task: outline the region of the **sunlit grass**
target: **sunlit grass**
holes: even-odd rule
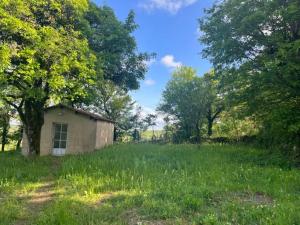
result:
[[[153,137],[153,132],[152,130],[148,130],[141,133],[141,139],[144,140],[151,140]],[[159,139],[164,133],[164,131],[162,130],[154,130],[154,132],[155,138]]]
[[[10,224],[30,213],[26,207],[26,203],[16,197],[22,192],[29,193],[39,187],[50,174],[55,182],[56,197],[44,206],[42,210],[34,216],[28,216],[29,224],[44,225],[59,224],[89,225],[96,224],[269,224],[300,224],[300,174],[299,169],[293,168],[279,155],[271,155],[264,151],[248,147],[219,145],[205,145],[200,147],[196,145],[154,145],[146,144],[128,145],[114,145],[104,150],[89,154],[74,156],[67,156],[56,160],[50,157],[30,160],[17,155],[6,154],[0,155],[0,168],[2,172],[0,176],[0,198],[5,199],[0,201],[0,224]]]

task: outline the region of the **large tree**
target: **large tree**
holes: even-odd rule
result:
[[[272,0],[268,1],[236,0],[225,0],[216,4],[206,12],[207,16],[200,20],[200,27],[204,34],[200,40],[207,46],[203,52],[205,56],[211,59],[218,75],[220,75],[224,93],[232,106],[238,105],[243,108],[245,116],[255,116],[257,120],[261,121],[261,131],[273,142],[281,140],[294,143],[300,142],[300,56],[300,0]]]
[[[201,130],[206,118],[208,106],[208,99],[207,92],[203,78],[196,76],[196,71],[189,67],[180,67],[173,73],[173,77],[168,83],[164,91],[163,92],[162,101],[158,109],[158,110],[171,116],[176,123],[178,127],[178,131],[180,138],[185,141],[200,142],[201,138]]]
[[[17,109],[29,141],[30,153],[39,153],[40,138],[44,109],[50,100],[55,102],[64,101],[78,104],[83,102],[87,105],[100,106],[98,102],[102,102],[101,106],[107,109],[100,108],[95,111],[101,111],[110,118],[120,120],[120,114],[125,114],[132,103],[126,91],[139,88],[139,80],[143,79],[147,68],[145,62],[150,59],[150,55],[143,53],[138,53],[136,43],[132,33],[137,27],[134,21],[134,13],[130,12],[125,22],[119,21],[110,7],[99,7],[87,0],[63,1],[59,0],[47,1],[16,1],[8,0],[0,4],[1,16],[0,15],[1,35],[0,55],[1,59],[0,74],[2,91],[1,96],[5,101]],[[119,94],[107,98],[112,89]],[[111,80],[112,83],[106,84],[106,80]]]
[[[116,140],[119,138],[131,128],[130,121],[133,116],[133,111],[135,103],[127,93],[127,92],[120,87],[116,85],[111,81],[104,80],[102,81],[98,80],[99,86],[94,86],[89,89],[88,96],[82,104],[76,104],[76,108],[77,107],[89,110],[95,112],[104,116],[109,119],[113,120],[115,122],[114,139]]]
[[[204,75],[204,79],[205,87],[207,92],[207,96],[206,94],[208,104],[207,105],[207,117],[206,115],[207,121],[207,136],[210,137],[213,133],[213,125],[216,120],[224,109],[225,108],[225,104],[224,99],[219,87],[219,81],[216,75],[215,74],[214,70],[211,70],[211,71],[205,74]]]
[[[134,20],[135,15],[133,11],[131,11],[125,21],[126,22],[119,21],[111,8],[106,6],[100,7],[92,3],[91,2],[89,9],[85,14],[84,18],[80,20],[76,28],[81,31],[87,39],[90,47],[94,52],[97,57],[96,67],[97,75],[97,79],[101,80],[101,78],[110,80],[115,84],[125,90],[134,90],[139,88],[139,81],[143,79],[147,70],[147,66],[146,62],[154,55],[151,54],[138,52],[136,40],[133,35],[133,33],[138,27]],[[102,83],[98,83],[98,87],[102,85]]]
[[[40,140],[41,128],[44,122],[44,109],[50,99],[76,98],[76,96],[84,95],[86,86],[90,83],[91,79],[94,74],[94,61],[95,57],[90,53],[88,43],[79,32],[74,30],[74,25],[79,17],[83,15],[88,8],[88,0],[82,0],[63,1],[59,0],[45,1],[39,0],[35,1],[29,0],[7,0],[0,2],[0,83],[1,88],[0,93],[2,99],[16,109],[24,126],[24,128],[29,144],[29,150],[30,154],[39,154],[40,150]]]
[[[10,106],[4,102],[1,102],[0,100],[0,134],[1,140],[0,138],[1,146],[1,151],[3,152],[5,151],[5,147],[9,140],[9,134],[10,122],[12,111]]]
[[[134,20],[134,13],[131,11],[124,22],[118,20],[111,8],[106,6],[97,6],[92,3],[87,11],[76,26],[83,34],[87,38],[90,48],[96,56],[96,75],[94,85],[87,87],[88,96],[83,99],[75,99],[75,104],[77,107],[88,108],[109,118],[116,122],[115,135],[116,139],[130,130],[133,124],[130,121],[134,118],[133,107],[134,103],[128,94],[128,90],[134,90],[139,88],[139,81],[144,78],[147,68],[147,62],[155,55],[151,54],[138,52],[137,45],[133,33],[138,27]]]

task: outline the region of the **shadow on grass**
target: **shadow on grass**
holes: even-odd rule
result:
[[[142,197],[138,195],[133,196],[123,195],[116,195],[112,194],[104,199],[101,199],[95,203],[88,203],[70,198],[65,198],[59,199],[55,202],[51,203],[44,211],[39,214],[38,219],[30,223],[33,225],[61,225],[65,224],[72,225],[92,225],[96,224],[107,225],[137,225],[141,224],[146,225],[170,225],[175,224],[174,222],[176,218],[175,216],[155,216],[148,211],[147,215],[145,215],[145,208],[141,199]],[[154,207],[150,209],[157,213],[160,209]],[[184,219],[177,219],[178,221]],[[180,224],[186,224],[185,222]]]
[[[266,167],[276,167],[289,170],[290,169],[297,168],[297,163],[291,159],[288,155],[283,153],[282,151],[262,148],[241,144],[214,144],[210,145],[205,145],[202,149],[208,148],[207,149],[217,149],[217,154],[221,156],[222,160],[226,160],[226,161],[235,163],[244,164],[250,164],[255,166]]]

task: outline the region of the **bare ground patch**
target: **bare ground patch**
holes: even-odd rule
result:
[[[108,193],[102,193],[100,199],[96,202],[96,206],[100,206],[104,204],[116,196],[116,193],[110,192],[106,192]]]
[[[25,202],[26,212],[27,210],[27,216],[23,218],[18,219],[15,223],[15,225],[25,225],[29,224],[30,218],[40,214],[47,205],[57,197],[59,193],[56,192],[55,187],[56,183],[55,182],[54,176],[60,166],[60,160],[56,158],[53,158],[52,161],[50,170],[50,174],[46,177],[45,178],[41,186],[40,186],[35,190],[31,193],[28,194],[24,196],[18,196],[17,199],[18,199]]]
[[[264,205],[271,205],[274,201],[272,197],[262,192],[230,192],[223,195],[218,195],[213,197],[213,201],[216,202],[221,202],[225,200],[228,201],[237,201],[242,203],[246,203]]]
[[[140,215],[138,213],[136,209],[132,209],[134,210],[126,211],[123,216],[125,222],[126,220],[127,222],[127,224],[130,225],[170,225],[175,224],[170,220],[152,220],[144,218]]]

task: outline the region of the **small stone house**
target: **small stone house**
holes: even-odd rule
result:
[[[108,145],[113,144],[114,126],[114,122],[95,114],[63,105],[57,105],[48,108],[45,110],[44,119],[44,123],[41,134],[40,155],[51,155],[61,156],[67,154],[76,154],[94,151],[96,149],[100,149]],[[24,155],[28,155],[28,141],[25,133],[23,134],[22,153]]]

